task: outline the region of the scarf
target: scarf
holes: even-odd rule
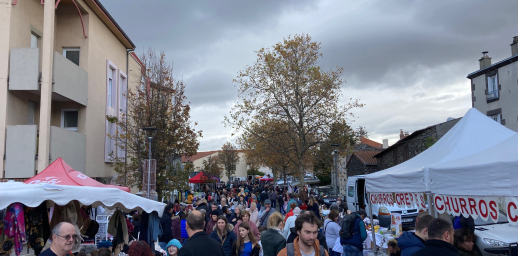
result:
[[[5,234],[10,238],[14,238],[15,251],[16,255],[20,255],[23,249],[23,242],[26,242],[25,227],[25,222],[23,205],[20,203],[12,203],[7,209],[6,215],[4,219]]]

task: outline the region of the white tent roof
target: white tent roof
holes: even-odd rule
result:
[[[374,173],[366,175],[366,190],[369,192],[379,193],[400,192],[425,192],[430,191],[429,185],[428,168],[443,163],[468,156],[493,146],[516,134],[517,133],[507,128],[484,115],[472,107],[465,115],[462,119],[431,147],[413,158],[396,166]]]
[[[472,155],[435,166],[429,169],[430,177],[431,181],[430,188],[433,193],[449,195],[484,196],[518,196],[518,178],[516,175],[518,172],[518,135],[515,135],[510,138],[492,147]]]
[[[143,198],[116,188],[109,188],[78,186],[55,185],[45,184],[26,184],[19,182],[7,182],[5,183],[0,183],[0,209],[6,208],[12,203],[18,202],[30,207],[36,207],[46,200],[50,200],[59,205],[64,205],[73,200],[77,200],[84,205],[91,205],[95,208],[101,204],[111,209],[117,207],[124,211],[136,210],[148,212],[156,211],[160,217],[163,213],[166,204]]]

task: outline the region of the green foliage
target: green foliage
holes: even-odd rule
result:
[[[349,101],[344,103],[342,86],[344,82],[342,78],[343,68],[326,71],[322,70],[318,64],[322,54],[320,50],[320,43],[312,41],[311,36],[302,34],[288,37],[270,48],[263,48],[257,51],[257,59],[255,63],[242,70],[234,81],[238,87],[238,96],[240,101],[235,104],[230,113],[230,117],[225,117],[225,124],[235,129],[235,133],[241,132],[245,136],[253,136],[264,143],[275,144],[271,136],[257,136],[256,128],[271,123],[283,125],[281,135],[288,144],[281,147],[285,151],[286,163],[284,171],[277,169],[279,173],[286,172],[290,169],[296,172],[299,176],[303,186],[306,167],[311,166],[312,153],[320,144],[326,140],[333,123],[345,123],[346,119],[355,117],[350,110],[364,106],[359,100],[346,97]],[[279,152],[274,151],[269,153],[279,157]]]
[[[265,173],[260,171],[256,169],[248,169],[247,171],[247,175],[255,175],[264,176],[265,174]]]
[[[221,149],[218,153],[218,160],[219,164],[224,166],[225,173],[229,179],[230,181],[230,177],[234,175],[236,171],[236,167],[238,162],[239,162],[239,156],[237,150],[237,149],[232,143],[228,142],[223,145]]]
[[[153,127],[158,128],[153,138],[151,151],[152,159],[156,159],[156,191],[161,198],[161,191],[184,190],[188,188],[188,171],[180,167],[181,156],[191,156],[196,154],[199,144],[198,138],[202,136],[202,132],[194,129],[197,124],[192,122],[190,118],[190,106],[184,93],[185,89],[184,82],[173,77],[173,65],[165,62],[165,55],[150,49],[139,57],[145,67],[135,76],[128,76],[129,84],[137,84],[136,89],[129,88],[128,92],[122,96],[127,98],[127,113],[117,113],[117,116],[107,116],[107,121],[117,127],[115,134],[107,134],[110,138],[116,142],[117,148],[126,151],[127,159],[123,156],[117,155],[115,149],[111,155],[114,170],[119,174],[119,184],[141,187],[144,172],[143,167],[144,159],[147,159],[149,150],[145,132],[141,128],[146,127]]]
[[[438,140],[435,137],[431,136],[430,136],[425,139],[425,144],[424,142],[425,149],[427,149],[434,145]]]

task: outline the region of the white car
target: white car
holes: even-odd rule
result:
[[[483,221],[480,217],[475,220],[475,249],[479,254],[484,256],[503,255],[508,255],[510,244],[516,244],[518,241],[518,227],[511,226],[508,222],[507,217],[504,213],[500,211],[498,222],[496,223],[489,219],[487,221]]]

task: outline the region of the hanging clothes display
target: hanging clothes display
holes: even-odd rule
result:
[[[7,209],[6,215],[4,219],[4,225],[5,233],[8,237],[13,239],[15,250],[16,255],[20,255],[23,249],[23,243],[26,242],[25,225],[24,212],[24,208],[22,204],[18,203],[12,203]]]
[[[71,223],[76,226],[78,230],[82,228],[84,224],[84,221],[81,212],[81,208],[79,202],[76,200],[72,200],[68,204],[64,206],[54,205],[53,213],[51,218],[50,227],[51,229],[57,224],[61,222],[67,222]]]
[[[141,221],[139,239],[140,241],[144,241],[149,244],[150,244],[150,239],[148,239],[148,230],[149,218],[149,214],[146,212],[142,212],[141,217]]]
[[[155,211],[150,214],[149,213],[148,230],[147,228],[149,242],[154,242],[158,241],[158,237],[163,234],[162,228],[160,224],[160,218],[158,217],[158,213]]]
[[[46,202],[41,203],[37,208],[25,207],[25,225],[26,235],[28,242],[28,247],[34,250],[35,255],[39,255],[45,245],[45,241],[49,238],[51,232],[47,213]]]
[[[123,212],[121,210],[117,210],[112,216],[109,221],[108,226],[108,233],[112,235],[113,237],[113,243],[116,247],[117,246],[121,244],[128,244],[129,242],[128,230],[127,228],[126,219]]]

